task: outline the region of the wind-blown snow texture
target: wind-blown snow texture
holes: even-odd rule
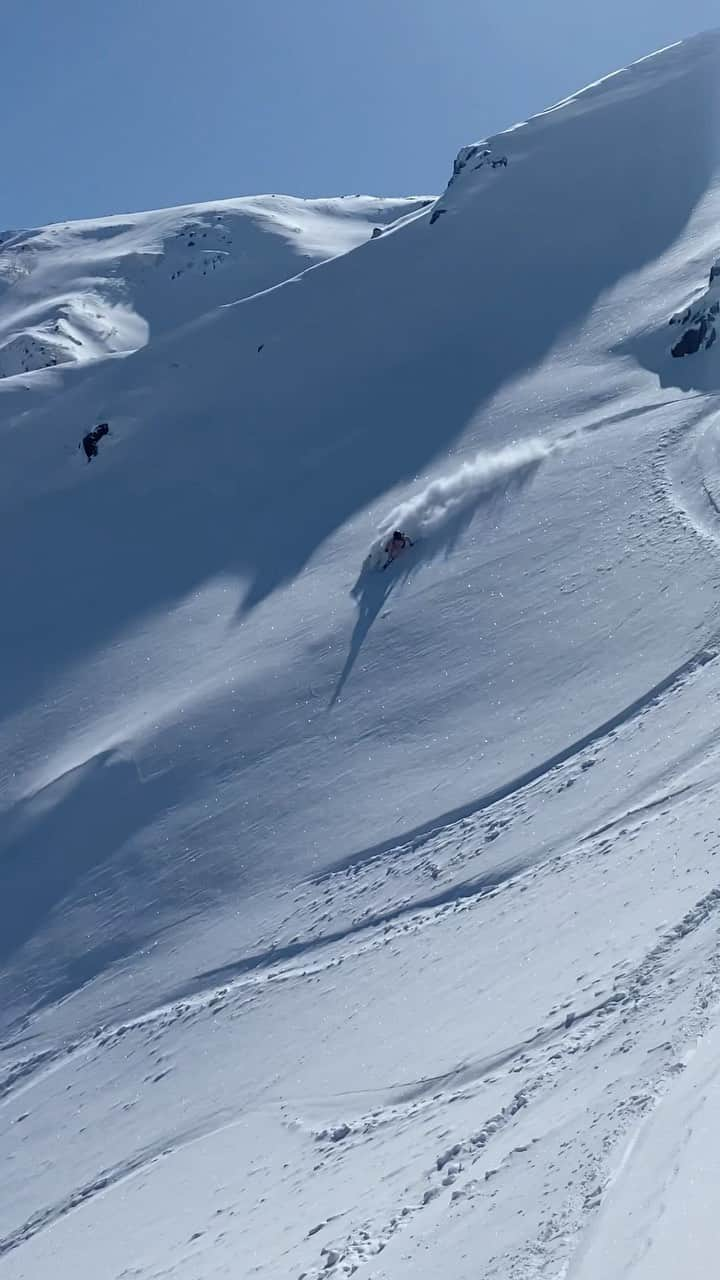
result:
[[[720,626],[720,347],[701,340],[680,357],[671,348],[713,307],[720,227],[719,34],[665,49],[504,134],[462,149],[440,201],[291,201],[273,197],[13,233],[0,250],[0,555],[2,672],[0,698],[0,1280],[39,1276],[195,1280],[224,1276],[487,1280],[714,1275],[718,1244],[712,1205],[718,1079]],[[366,556],[396,523],[420,537],[389,573],[368,572]],[[111,426],[90,464],[77,445],[99,420]]]
[[[485,498],[507,494],[516,485],[522,483],[551,452],[551,448],[539,439],[514,443],[494,452],[481,451],[472,460],[464,462],[456,471],[436,478],[414,496],[396,506],[382,522],[370,554],[373,560],[380,560],[389,536],[397,529],[412,539],[425,538],[443,531],[464,515],[472,513]]]

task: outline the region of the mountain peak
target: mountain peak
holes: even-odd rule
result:
[[[26,232],[7,232],[0,235],[0,378],[24,375],[64,363],[85,363],[109,354],[129,352],[146,344],[150,331],[158,335],[215,307],[264,290],[314,264],[359,246],[377,230],[424,207],[427,199],[386,199],[364,196],[309,200],[271,194],[115,217],[56,224]]]
[[[572,1277],[659,1280],[714,1273],[717,1235],[710,1199],[717,1155],[718,814],[720,515],[718,289],[720,150],[715,118],[720,39],[714,32],[643,60],[506,132],[461,149],[442,199],[305,201],[270,196],[16,232],[0,244],[0,469],[2,678],[0,696],[0,1091],[9,1159],[0,1162],[0,1256],[9,1276],[364,1280]]]

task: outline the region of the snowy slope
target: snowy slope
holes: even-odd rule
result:
[[[10,377],[67,362],[88,361],[108,353],[134,350],[154,336],[223,303],[266,289],[318,262],[348,251],[385,227],[427,205],[427,199],[388,200],[362,196],[323,200],[303,200],[285,196],[265,196],[186,206],[147,213],[60,224],[32,230],[0,233],[0,377]]]
[[[442,200],[347,253],[231,305],[202,305],[131,353],[0,382],[2,640],[0,1002],[4,1041],[0,1062],[0,1276],[324,1276],[583,1277],[614,1275],[668,1279],[711,1265],[717,1233],[692,1188],[695,1161],[713,1178],[712,1117],[717,1086],[719,622],[718,346],[674,358],[672,318],[701,302],[718,251],[720,146],[714,126],[720,35],[710,34],[660,52],[503,135],[461,150]],[[386,574],[364,567],[385,531],[398,523],[417,544]],[[102,416],[112,431],[89,467],[76,449],[79,435]]]

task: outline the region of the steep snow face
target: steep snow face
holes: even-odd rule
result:
[[[0,382],[0,565],[3,667],[0,688],[0,1144],[0,1280],[32,1275],[332,1277],[520,1280],[605,1274],[605,1240],[612,1238],[612,1273],[676,1280],[678,1252],[665,1247],[692,1199],[691,1157],[712,1173],[712,1150],[698,1138],[716,1098],[720,954],[717,949],[720,519],[717,347],[684,361],[670,354],[667,320],[701,294],[720,247],[720,140],[716,128],[720,35],[667,49],[501,136],[460,152],[451,186],[432,211],[411,211],[365,244],[239,301],[153,323],[143,349]],[[386,571],[366,561],[398,523],[416,543]],[[99,419],[111,425],[89,464],[77,444]],[[642,1192],[646,1177],[679,1197],[669,1216]],[[162,278],[165,317],[184,278]]]
[[[446,199],[443,219],[421,216],[280,286],[220,309],[120,360],[0,383],[3,429],[1,564],[5,607],[2,750],[11,764],[2,788],[15,890],[7,896],[7,950],[44,990],[64,989],[89,972],[75,953],[77,932],[102,939],[89,971],[203,906],[213,917],[201,932],[212,963],[225,952],[223,916],[228,909],[237,946],[261,935],[248,911],[235,918],[235,895],[252,892],[255,906],[283,882],[362,855],[468,807],[583,737],[684,661],[714,612],[703,555],[682,538],[666,547],[651,536],[661,511],[643,495],[658,482],[655,441],[704,407],[679,398],[615,347],[651,331],[672,378],[665,342],[667,314],[716,258],[716,140],[708,106],[715,92],[717,40],[671,49],[491,144],[508,159],[508,168],[463,170]],[[394,575],[366,578],[362,561],[387,524],[426,504],[428,486],[442,513]],[[49,833],[75,856],[54,858],[41,896],[26,875],[30,861],[45,860]],[[111,429],[90,467],[77,448],[81,434],[100,419]],[[529,443],[534,463],[515,472],[503,451]],[[59,929],[67,961],[44,962]],[[485,481],[464,485],[480,451]],[[167,278],[165,298],[184,283]]]
[[[362,196],[322,200],[303,200],[285,196],[267,196],[193,205],[147,213],[53,225],[27,232],[6,232],[0,235],[0,377],[6,378],[67,362],[91,361],[107,353],[131,351],[145,344],[150,330],[155,336],[214,307],[271,287],[310,265],[346,252],[369,238],[373,232],[426,206],[427,199],[383,199]]]

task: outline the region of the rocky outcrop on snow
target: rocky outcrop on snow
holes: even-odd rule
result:
[[[494,155],[491,147],[481,143],[465,147],[460,150],[454,162],[452,175],[449,185],[453,183],[467,165],[472,163],[472,170],[478,170],[485,167],[493,169],[507,168],[508,162],[507,156],[503,155],[498,156]]]
[[[720,258],[711,269],[708,288],[697,303],[672,317],[669,324],[682,327],[683,333],[671,349],[672,356],[678,358],[695,354],[699,351],[710,349],[717,339],[718,317],[720,317]]]
[[[453,171],[446,190],[445,198],[459,177],[469,166],[472,173],[484,169],[490,171],[505,170],[508,166],[508,157],[504,154],[496,154],[486,141],[461,148],[456,157],[453,166]],[[439,201],[431,215],[430,224],[432,225],[447,211],[447,207]]]

